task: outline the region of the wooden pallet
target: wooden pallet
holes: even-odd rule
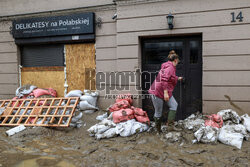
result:
[[[35,126],[58,127],[68,127],[70,123],[76,107],[79,101],[79,97],[72,97],[68,98],[42,98],[28,99],[6,100],[0,100],[0,111],[5,110],[0,117],[0,126],[17,126],[22,124],[26,126]]]

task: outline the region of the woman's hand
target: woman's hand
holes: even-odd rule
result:
[[[178,80],[181,81],[183,80],[183,77],[178,77]]]
[[[168,92],[167,90],[164,90],[164,99],[165,101],[169,101],[169,97]]]

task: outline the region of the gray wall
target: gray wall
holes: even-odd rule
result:
[[[250,105],[250,51],[249,47],[250,43],[250,0],[244,0],[239,1],[231,0],[177,0],[173,1],[163,0],[127,0],[117,0],[117,6],[107,5],[103,5],[112,3],[111,0],[91,1],[83,1],[77,0],[58,2],[58,0],[45,1],[24,0],[22,4],[18,4],[13,0],[5,0],[0,2],[0,16],[39,12],[46,12],[42,15],[47,15],[46,11],[51,10],[55,14],[59,14],[65,12],[69,13],[77,11],[92,11],[96,13],[97,17],[101,17],[103,22],[102,27],[96,29],[96,59],[97,71],[133,71],[141,65],[141,58],[139,37],[143,36],[166,35],[182,35],[194,33],[202,33],[203,57],[203,108],[205,113],[215,113],[221,109],[230,108],[236,109],[227,100],[224,95],[230,96],[233,102],[247,112]],[[9,32],[10,21],[0,21],[0,93],[0,98],[13,97],[15,88],[18,86],[17,53],[17,49]],[[174,21],[175,27],[173,30],[167,30],[166,17],[169,12],[173,13],[175,17]],[[231,23],[231,11],[236,13],[243,11],[243,22],[239,22]],[[104,108],[110,105],[114,100],[110,100],[104,99],[104,92],[101,92],[101,97],[99,102],[100,106]],[[119,14],[117,20],[110,19],[115,13]],[[15,17],[0,17],[0,20],[6,19],[10,19]],[[73,9],[72,8],[93,6],[89,8]],[[136,100],[136,105],[140,106],[140,100]],[[55,10],[70,9],[63,11],[56,12]],[[133,89],[132,93],[140,93]],[[34,6],[32,2],[40,3]],[[34,16],[30,14],[24,16]],[[101,6],[93,7],[99,4]]]

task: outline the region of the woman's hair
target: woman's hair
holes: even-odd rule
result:
[[[179,57],[175,52],[176,51],[172,50],[169,52],[168,59],[169,61],[173,61],[180,58]]]

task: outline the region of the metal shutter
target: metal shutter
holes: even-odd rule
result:
[[[52,45],[35,45],[23,46],[21,49],[21,63],[23,67],[31,67],[50,66],[64,66],[64,56],[63,52],[64,48],[64,45],[60,44],[61,45],[54,45],[50,44]]]

